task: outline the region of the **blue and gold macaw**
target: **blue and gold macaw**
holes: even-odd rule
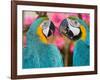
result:
[[[49,22],[48,24],[48,18],[46,17],[41,17],[37,19],[33,22],[28,31],[26,34],[27,36],[27,41],[26,46],[27,47],[23,48],[23,55],[22,53],[23,62],[22,60],[23,66],[22,65],[23,69],[36,68],[40,68],[55,67],[61,67],[63,66],[63,62],[62,57],[59,50],[58,49],[55,45],[46,43],[48,42],[48,41],[46,37],[51,36],[49,35],[53,32],[49,29],[53,29],[49,27],[45,28],[47,27],[43,25],[47,25],[48,26],[50,23],[51,27],[53,26],[52,23]]]
[[[77,19],[77,20],[80,24],[80,28],[82,33],[80,39],[76,41],[73,55],[73,66],[89,66],[90,62],[90,36],[89,35],[90,33],[88,25],[82,20],[81,19]]]
[[[89,33],[90,33],[88,25],[81,19],[74,17],[69,17],[65,19],[64,19],[61,24],[60,27],[60,32],[62,33],[67,37],[74,41],[75,43],[73,54],[73,66],[88,66],[90,63],[90,38]]]

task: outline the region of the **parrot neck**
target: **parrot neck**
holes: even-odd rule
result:
[[[86,39],[86,34],[87,36],[86,29],[84,28],[85,27],[81,25],[80,27],[82,35],[81,33],[81,40],[85,41]]]
[[[47,40],[45,36],[43,35],[42,28],[40,25],[37,30],[37,35],[38,35],[40,40],[44,43],[47,43]]]
[[[82,20],[80,18],[78,21],[81,23],[82,27],[81,26],[82,34],[82,38],[81,39],[88,45],[90,45],[90,37],[89,33],[90,33],[88,25]]]

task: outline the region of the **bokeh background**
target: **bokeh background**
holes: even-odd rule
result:
[[[28,11],[23,11],[23,47],[24,47],[28,46],[26,45],[27,39],[26,38],[26,34],[31,24],[38,18],[43,16],[47,16],[54,24],[55,26],[55,30],[56,28],[54,35],[55,33],[56,37],[53,43],[54,44],[56,45],[62,54],[62,55],[64,59],[64,66],[72,66],[73,53],[75,41],[73,41],[68,38],[66,38],[66,41],[61,37],[59,31],[58,32],[59,28],[59,27],[63,19],[68,18],[70,16],[74,16],[78,18],[80,18],[85,21],[88,26],[91,24],[89,24],[90,22],[90,15],[86,13],[80,13],[82,14],[78,13],[67,13],[53,12],[42,12]],[[65,46],[67,46],[66,48],[65,50]],[[68,59],[66,59],[67,56]],[[67,54],[69,55],[64,55]]]

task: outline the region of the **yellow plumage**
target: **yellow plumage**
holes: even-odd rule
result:
[[[85,41],[86,37],[86,31],[83,25],[80,26],[82,33],[81,39]]]
[[[37,29],[37,34],[42,42],[45,43],[47,43],[47,40],[42,31],[42,27],[40,25]]]

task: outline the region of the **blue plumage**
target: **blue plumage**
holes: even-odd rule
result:
[[[75,46],[73,57],[73,66],[85,66],[89,65],[90,59],[90,55],[89,46],[88,46],[83,42],[85,41],[79,40],[78,40]]]
[[[37,34],[36,35],[37,29],[41,23],[41,22],[46,18],[43,17],[39,18],[33,22],[28,31],[26,35],[27,35],[27,47],[25,48],[23,48],[23,52],[22,57],[23,61],[22,59],[23,67],[22,65],[23,69],[34,68],[40,68],[55,67],[61,67],[63,66],[63,62],[62,57],[58,49],[55,45],[51,44],[45,44],[41,42]]]
[[[87,25],[83,20],[79,19],[77,19],[80,24],[83,25],[86,31],[86,38],[84,42],[82,39],[77,40],[74,48],[73,59],[73,66],[88,66],[90,63],[90,38],[89,33],[90,33],[89,29]]]

